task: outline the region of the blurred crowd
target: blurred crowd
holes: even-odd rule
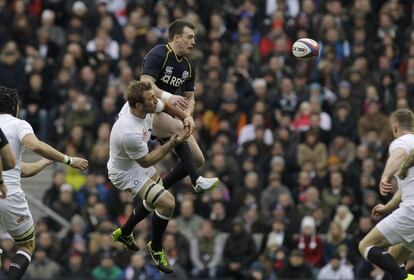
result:
[[[379,195],[377,188],[391,138],[387,115],[397,108],[412,108],[414,101],[414,2],[409,0],[168,0],[0,0],[0,85],[18,89],[21,97],[20,117],[29,121],[39,137],[69,155],[86,157],[91,163],[87,174],[71,169],[55,169],[53,183],[44,195],[43,202],[71,223],[70,231],[65,231],[53,219],[45,218],[37,222],[37,249],[27,273],[27,279],[256,279],[380,279],[382,272],[362,259],[357,250],[358,241],[378,222],[369,215],[373,206],[388,199]],[[196,47],[191,57],[197,68],[195,121],[197,128],[195,135],[206,156],[206,162],[202,171],[205,176],[218,176],[223,183],[211,192],[196,196],[188,179],[171,188],[178,201],[174,217],[169,224],[163,244],[176,272],[168,276],[161,275],[144,254],[127,251],[111,241],[110,233],[126,220],[134,205],[133,198],[127,193],[119,193],[107,179],[106,168],[110,130],[124,101],[124,90],[130,81],[139,78],[143,57],[154,45],[166,43],[169,22],[183,18],[197,25]],[[303,36],[317,40],[322,48],[318,59],[306,62],[295,61],[290,52],[292,43]],[[0,278],[6,275],[13,251],[13,243],[8,235],[2,235],[0,241],[3,251]],[[143,249],[150,233],[148,219],[136,226],[135,237]],[[156,168],[164,175],[175,163],[174,155],[169,155]],[[411,259],[406,269],[413,269]]]

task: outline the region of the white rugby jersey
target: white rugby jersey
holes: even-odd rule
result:
[[[143,169],[135,160],[144,157],[148,152],[148,148],[147,143],[151,136],[153,118],[151,113],[146,115],[145,120],[135,116],[130,113],[128,103],[125,104],[119,114],[119,117],[112,128],[110,136],[110,156],[107,165],[109,175],[119,174],[138,166]]]
[[[408,172],[407,176],[404,180],[400,180],[397,175],[396,177],[399,187],[401,191],[401,197],[402,201],[401,206],[407,206],[414,207],[414,167],[411,167]],[[389,154],[393,151],[398,148],[402,148],[409,154],[414,148],[414,134],[406,134],[396,139],[390,144],[389,149]]]
[[[12,169],[7,171],[3,171],[3,178],[6,185],[8,189],[7,196],[18,192],[23,192],[21,188],[21,158],[24,151],[24,147],[22,144],[22,140],[27,134],[34,133],[30,124],[26,121],[19,119],[8,114],[0,114],[0,126],[8,140],[12,150],[16,158],[16,166]]]

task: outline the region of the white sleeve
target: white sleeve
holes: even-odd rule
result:
[[[24,137],[28,134],[34,134],[34,132],[31,126],[27,121],[21,120],[17,128],[17,134],[20,141],[21,142]]]
[[[404,149],[408,155],[409,152],[410,154],[410,146],[407,142],[402,139],[396,139],[390,144],[389,151],[390,155],[395,149],[400,148]]]
[[[147,153],[148,155],[148,147],[143,135],[139,133],[128,133],[123,136],[122,141],[123,148],[130,158],[135,160],[144,157]]]

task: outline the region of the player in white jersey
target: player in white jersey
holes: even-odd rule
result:
[[[67,164],[74,168],[82,170],[86,169],[88,165],[87,160],[75,157],[70,157],[61,153],[42,141],[38,140],[34,133],[32,128],[29,123],[16,117],[18,113],[19,105],[19,98],[16,90],[0,86],[0,127],[4,133],[16,158],[16,165],[12,169],[3,172],[3,178],[4,182],[7,187],[7,195],[6,199],[0,199],[0,226],[8,232],[13,238],[17,247],[17,251],[11,262],[8,275],[8,279],[21,279],[26,271],[31,259],[35,246],[34,236],[35,236],[33,219],[30,212],[24,193],[21,187],[21,177],[29,177],[38,173],[53,161],[62,162]],[[45,158],[33,163],[25,163],[20,160],[25,147]]]
[[[0,127],[0,199],[2,199],[6,198],[7,194],[7,188],[5,184],[4,183],[2,172],[13,168],[16,164],[16,160],[14,155],[11,150],[8,140],[1,129]]]
[[[399,208],[395,210],[388,216],[379,222],[364,238],[359,244],[359,251],[367,260],[375,264],[391,275],[392,279],[414,279],[414,275],[408,274],[406,272],[386,250],[391,246],[399,244],[407,249],[413,249],[414,241],[414,169],[411,168],[408,172],[408,176],[404,179],[397,178],[396,174],[403,159],[414,150],[414,116],[413,112],[407,109],[400,109],[393,113],[390,118],[390,122],[395,140],[390,144],[389,151],[389,156],[381,178],[380,191],[382,195],[389,194],[393,188],[392,180],[395,175],[398,185],[398,190],[394,196],[392,205],[399,204]]]
[[[151,136],[153,117],[158,105],[161,104],[155,96],[155,91],[149,82],[135,81],[128,86],[127,95],[128,107],[124,107],[112,128],[110,138],[110,157],[107,165],[109,178],[117,189],[130,192],[133,196],[137,196],[143,201],[138,203],[126,223],[112,233],[112,240],[122,242],[127,248],[135,251],[139,250],[132,233],[134,227],[155,209],[152,219],[152,239],[147,246],[147,250],[155,265],[162,271],[166,273],[171,273],[172,269],[162,248],[162,236],[175,207],[175,200],[171,193],[165,190],[158,174],[153,165],[159,161],[177,145],[183,142],[190,136],[191,132],[188,126],[179,133],[174,134],[168,142],[149,153],[147,143]],[[167,106],[165,110],[170,108],[180,118],[185,120],[185,112],[177,108],[171,108]]]

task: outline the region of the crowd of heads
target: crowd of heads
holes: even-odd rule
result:
[[[205,177],[219,176],[222,184],[214,190],[197,196],[192,192],[191,183],[187,178],[172,188],[178,204],[165,236],[163,245],[174,264],[176,277],[232,277],[260,279],[315,277],[327,267],[340,267],[359,279],[381,275],[381,271],[367,264],[358,253],[357,243],[378,221],[369,215],[376,204],[388,199],[379,195],[378,185],[393,132],[388,116],[397,109],[406,109],[414,106],[414,4],[410,1],[389,0],[379,1],[306,0],[154,1],[141,0],[11,1],[0,0],[0,85],[17,90],[21,101],[19,116],[31,124],[39,138],[53,144],[66,154],[86,157],[91,162],[87,175],[68,168],[54,172],[52,187],[45,193],[43,202],[71,223],[70,231],[66,231],[52,219],[46,218],[37,222],[37,251],[28,272],[28,277],[85,276],[103,280],[107,271],[127,280],[141,274],[150,279],[158,279],[160,274],[143,255],[126,251],[110,240],[111,231],[124,222],[133,209],[134,199],[127,193],[119,193],[107,179],[106,168],[110,130],[123,103],[128,85],[139,78],[143,57],[154,45],[167,43],[171,36],[168,32],[169,23],[177,19],[185,19],[195,26],[195,47],[189,56],[196,68],[195,136],[207,159],[201,170]],[[310,37],[321,44],[321,52],[317,59],[305,62],[297,61],[291,54],[291,47],[296,38]],[[136,227],[135,234],[143,249],[150,235],[149,222],[145,220]],[[7,236],[3,236],[0,242],[3,251],[3,272],[14,249]],[[166,174],[177,160],[170,154],[155,167],[162,174]],[[3,88],[0,88],[0,106],[4,106]],[[7,104],[2,110],[16,110]],[[40,270],[47,263],[48,269]]]

